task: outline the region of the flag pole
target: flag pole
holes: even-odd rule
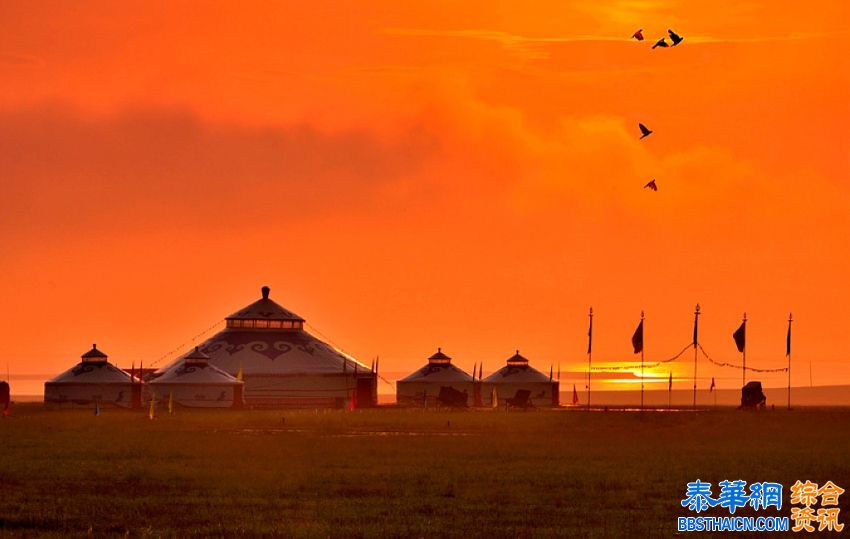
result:
[[[640,405],[642,411],[644,407],[644,347],[642,341],[641,346],[641,388]],[[641,314],[641,327],[643,328],[644,315],[644,311],[642,309]],[[643,330],[641,336],[643,338]]]
[[[693,337],[694,359],[694,367],[693,390],[693,407],[696,408],[697,375],[698,344],[698,318],[700,314],[700,308],[699,304],[696,304],[694,315],[695,315]]]
[[[668,410],[671,409],[672,397],[672,371],[670,371],[669,379],[668,384]]]
[[[793,317],[791,313],[789,313],[788,324],[787,336],[786,343],[786,352],[788,364],[787,368],[788,372],[788,387],[787,394],[788,392],[787,401],[788,399],[787,409],[791,411],[791,325],[793,321]]]
[[[588,360],[587,385],[587,410],[590,411],[591,399],[591,374],[592,352],[592,347],[593,309],[591,305],[589,312],[589,319],[588,342],[588,346],[587,350]]]
[[[744,344],[742,354],[743,367],[742,372],[743,383],[742,387],[746,385],[746,327],[747,319],[746,312],[743,313],[744,340]]]

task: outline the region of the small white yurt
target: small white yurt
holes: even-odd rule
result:
[[[149,390],[157,400],[173,400],[174,404],[187,407],[223,408],[241,408],[243,404],[243,382],[209,363],[210,357],[196,348],[181,358],[182,362],[149,383]]]
[[[135,382],[129,373],[109,363],[107,355],[97,348],[95,343],[90,351],[81,356],[81,362],[73,367],[45,383],[45,403],[63,403],[87,405],[97,403],[101,405],[111,405],[128,408],[138,408],[141,402],[141,383]]]
[[[451,358],[445,354],[438,348],[437,352],[428,358],[428,363],[421,368],[402,379],[396,382],[397,390],[396,400],[398,404],[409,406],[433,406],[438,404],[438,398],[443,388],[449,388],[456,391],[460,394],[466,394],[466,402],[458,405],[472,405],[474,400],[474,385],[472,376],[451,363]]]
[[[530,366],[528,360],[520,354],[518,349],[515,354],[507,360],[504,367],[484,378],[481,391],[485,405],[493,405],[493,394],[495,389],[498,405],[505,405],[509,399],[515,399],[520,391],[530,391],[529,403],[536,407],[544,407],[559,406],[559,382],[552,379],[551,375],[547,375]]]

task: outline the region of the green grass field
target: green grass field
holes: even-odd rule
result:
[[[675,534],[676,517],[688,514],[679,504],[688,481],[733,479],[780,482],[787,488],[799,478],[850,487],[850,409],[802,409],[749,413],[727,410],[687,413],[541,411],[506,413],[502,411],[449,412],[392,410],[332,411],[178,411],[152,421],[141,411],[107,410],[97,418],[88,410],[45,410],[39,403],[14,407],[12,417],[0,420],[0,534],[36,536],[96,535],[171,536],[281,535],[315,537],[338,536],[500,536],[669,537]],[[841,523],[850,520],[850,491],[841,500]]]

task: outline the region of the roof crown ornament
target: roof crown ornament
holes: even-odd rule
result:
[[[437,352],[428,358],[430,364],[450,364],[451,358],[442,352],[439,346]]]
[[[81,356],[82,361],[86,363],[106,363],[108,355],[97,349],[96,343],[92,345],[92,349]]]
[[[228,328],[269,329],[287,329],[302,330],[305,320],[296,314],[288,310],[269,298],[270,290],[269,286],[262,286],[261,291],[262,297],[249,305],[225,318]]]
[[[200,352],[199,346],[195,346],[194,350],[185,356],[185,364],[195,366],[207,365],[210,359],[208,355],[201,351]]]
[[[528,359],[520,355],[519,349],[517,349],[515,355],[507,359],[507,366],[528,366]]]

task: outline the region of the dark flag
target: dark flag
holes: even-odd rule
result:
[[[737,348],[739,352],[744,352],[745,347],[746,343],[746,320],[741,325],[733,334],[733,338],[736,344]]]
[[[715,388],[715,380],[713,376],[712,379],[710,387],[710,392],[712,392]]]
[[[668,387],[668,391],[672,391],[673,378],[672,373],[673,372],[670,372],[669,377]]]
[[[641,320],[632,338],[632,343],[635,355],[643,351],[643,320]]]
[[[789,322],[787,331],[786,342],[786,357],[790,356],[791,354],[791,320],[789,315]]]
[[[591,307],[590,313],[588,335],[588,341],[587,354],[591,354],[592,350],[592,316],[592,309]]]

